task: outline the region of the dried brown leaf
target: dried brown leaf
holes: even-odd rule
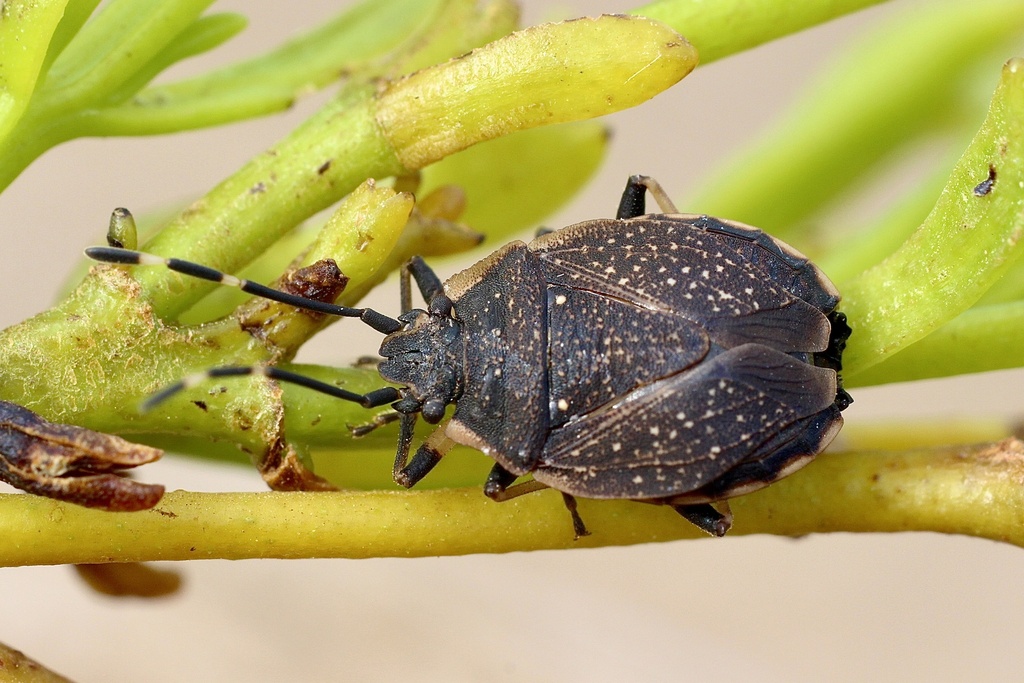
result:
[[[119,475],[119,471],[155,461],[161,457],[163,451],[129,442],[121,438],[70,425],[51,423],[32,411],[13,403],[0,400],[0,480],[27,492],[84,506],[112,511],[135,511],[152,508],[163,496],[164,486],[140,483]]]

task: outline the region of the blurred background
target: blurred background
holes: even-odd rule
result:
[[[407,560],[210,561],[173,565],[185,578],[184,588],[174,597],[154,601],[118,600],[95,595],[66,567],[0,568],[0,639],[75,681],[287,680],[546,681],[623,679],[805,681],[1017,679],[1024,668],[1024,597],[1017,587],[1024,574],[1024,550],[987,541],[933,534],[856,535],[834,534],[798,539],[743,537],[618,548]],[[101,241],[112,208],[125,205],[138,214],[197,197],[314,111],[324,97],[313,97],[284,115],[210,130],[157,138],[73,141],[44,155],[0,197],[0,214],[7,246],[0,254],[4,299],[0,321],[6,327],[47,308],[84,247]],[[928,8],[923,0],[898,0],[707,66],[653,101],[607,119],[614,135],[606,162],[595,181],[547,226],[612,215],[627,175],[639,172],[656,177],[680,200],[710,170],[767,129],[843,47],[896,11]],[[1021,371],[859,390],[846,422],[952,415],[1019,416]],[[344,3],[223,0],[214,7],[248,15],[251,27],[217,51],[168,73],[175,78],[256,53],[336,13]],[[191,490],[264,490],[256,470],[170,457],[146,470],[144,479]],[[526,0],[524,23],[621,10],[630,5],[603,0],[552,3]],[[338,365],[352,361],[335,327],[308,344],[299,359]],[[877,193],[842,210],[846,221],[876,216],[870,204],[885,197]],[[374,293],[373,305],[386,312],[397,308],[397,289],[387,285]],[[985,93],[991,94],[1007,52],[992,61]],[[462,262],[444,261],[437,268],[444,277],[459,269]],[[934,158],[925,151],[914,163],[926,167]]]

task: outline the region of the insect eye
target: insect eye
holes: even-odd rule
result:
[[[431,424],[436,424],[443,418],[446,406],[442,401],[434,399],[426,401],[422,408],[421,413],[425,421]]]

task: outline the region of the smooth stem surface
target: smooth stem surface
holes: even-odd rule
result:
[[[775,39],[830,20],[851,12],[880,3],[884,0],[770,0],[660,0],[631,10],[632,14],[644,16],[663,22],[687,37],[700,51],[701,62],[705,64]]]
[[[404,170],[373,119],[373,88],[361,87],[348,90],[272,149],[254,159],[199,200],[143,246],[146,251],[201,262],[232,273],[271,246],[283,234],[304,219],[331,204],[368,177],[388,176]],[[216,286],[209,283],[179,278],[155,268],[138,272],[143,298],[151,302],[157,315],[172,319]]]
[[[1008,56],[1006,44],[1018,37],[1024,25],[1024,5],[1014,0],[976,0],[970,3],[942,2],[901,12],[846,50],[841,59],[823,71],[786,116],[755,144],[747,147],[707,179],[686,203],[689,209],[753,224],[801,248],[812,244],[808,234],[812,225],[828,224],[827,220],[816,220],[818,212],[859,184],[868,183],[883,161],[899,157],[911,143],[947,130],[951,119],[967,120],[975,127],[983,112],[965,114],[965,81],[975,79],[980,63],[997,64]],[[700,43],[696,42],[703,61],[706,55]],[[842,260],[842,252],[833,255],[832,261]]]
[[[876,266],[845,284],[843,308],[856,328],[842,361],[849,378],[922,338],[971,307],[1022,255],[1020,240],[1024,234],[1024,59],[1015,58],[1005,64],[986,121],[952,172],[945,189],[925,222],[898,250]],[[994,173],[994,182],[984,192],[977,188]],[[957,359],[952,355],[946,364],[956,369]]]
[[[499,504],[486,499],[477,488],[418,492],[213,494],[169,492],[154,510],[129,514],[97,512],[27,495],[0,495],[0,565],[61,564],[160,560],[327,557],[411,557],[630,544],[700,537],[700,533],[668,508],[630,502],[580,501],[580,511],[594,534],[574,542],[569,518],[556,491],[546,491]],[[800,472],[766,489],[731,502],[736,521],[731,535],[762,533],[795,536],[818,532],[853,531],[867,532],[930,531],[974,535],[1024,546],[1024,442],[1010,438],[994,445],[894,452],[853,452],[821,456]]]
[[[850,386],[866,386],[920,379],[1024,367],[1024,300],[972,308],[920,340],[864,372],[854,376]],[[951,353],[956,364],[950,362]]]
[[[0,64],[0,140],[4,139],[14,127],[30,101],[46,56],[46,48],[59,24],[67,1],[52,0],[45,2],[24,0],[17,2],[5,2],[2,7],[4,15],[0,21],[0,54],[4,57]]]

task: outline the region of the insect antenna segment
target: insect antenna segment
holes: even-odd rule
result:
[[[387,334],[402,329],[402,323],[372,309],[347,307],[291,294],[192,262],[115,247],[89,247],[84,253],[93,260],[111,264],[161,266],[186,275],[238,288],[250,294],[302,309],[343,317],[356,317],[377,331]],[[190,375],[158,391],[145,400],[139,409],[143,412],[149,411],[175,394],[218,377],[247,376],[257,375],[305,387],[314,391],[359,404],[366,408],[380,407],[400,400],[403,394],[395,387],[385,387],[362,395],[318,380],[273,366],[255,365],[251,366],[223,366]]]
[[[384,334],[389,334],[403,328],[400,322],[371,309],[348,307],[290,294],[267,286],[234,276],[200,264],[175,258],[167,258],[142,252],[114,247],[90,247],[85,250],[85,255],[94,260],[110,264],[162,266],[176,272],[228,286],[236,287],[249,294],[299,308],[334,316],[359,318],[370,327]]]
[[[214,378],[240,376],[260,376],[305,387],[314,391],[359,404],[366,408],[374,408],[398,401],[402,396],[400,391],[393,387],[384,387],[365,394],[360,394],[296,373],[273,366],[256,365],[252,366],[227,366],[214,368],[187,376],[149,396],[140,407],[142,412],[149,411],[178,392],[197,386]]]

